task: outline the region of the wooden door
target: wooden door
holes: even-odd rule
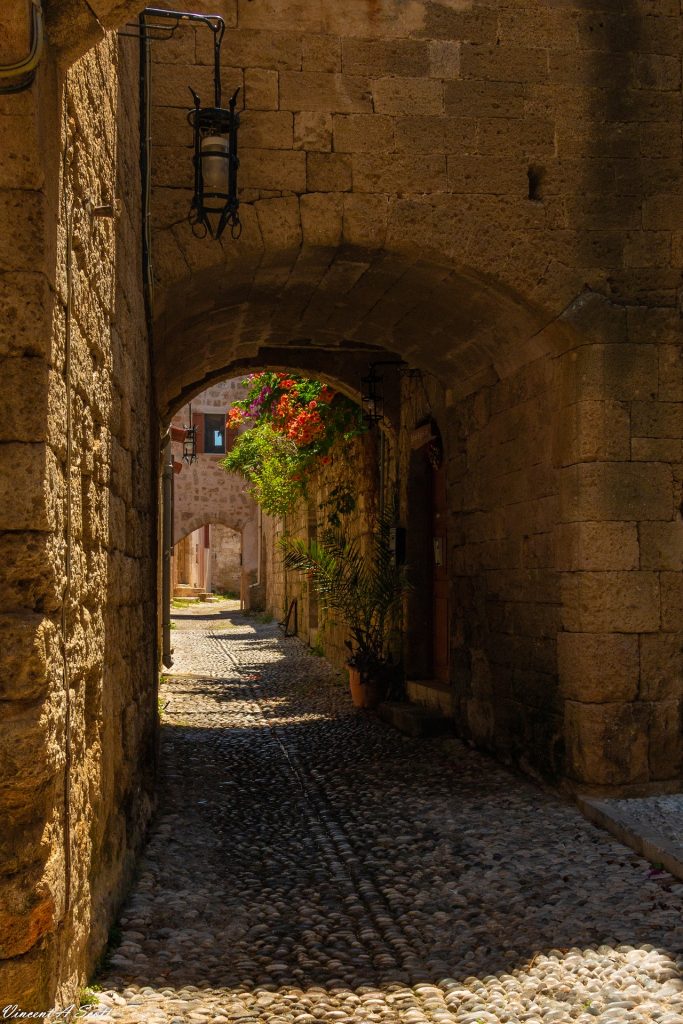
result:
[[[175,550],[177,559],[177,580],[178,584],[188,585],[189,580],[188,545],[188,537],[181,540],[176,546]]]
[[[441,683],[449,683],[450,642],[449,631],[449,608],[447,550],[447,497],[445,468],[441,466],[432,470],[432,530],[433,552],[433,673],[435,680]]]

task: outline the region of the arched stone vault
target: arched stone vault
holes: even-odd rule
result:
[[[222,515],[219,507],[209,513],[205,512],[199,513],[182,525],[178,532],[174,537],[174,543],[178,543],[191,533],[203,526],[215,524],[224,526],[238,533],[240,533],[248,519],[246,515],[244,517],[236,516]]]
[[[360,377],[372,360],[389,354],[433,375],[459,397],[510,374],[555,347],[558,352],[566,342],[569,324],[548,329],[552,314],[529,305],[505,287],[450,263],[387,251],[345,246],[334,249],[317,247],[255,255],[248,249],[229,266],[222,262],[174,283],[160,298],[161,311],[155,332],[157,401],[163,420],[210,381],[250,367],[283,364],[324,375],[357,392]]]

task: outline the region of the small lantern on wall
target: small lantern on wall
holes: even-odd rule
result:
[[[197,428],[192,422],[192,409],[190,404],[189,411],[189,416],[190,424],[184,426],[185,435],[183,441],[182,461],[191,464],[197,460]]]
[[[373,426],[383,421],[384,415],[384,404],[382,388],[383,379],[376,373],[376,364],[371,364],[369,374],[361,379],[361,404],[365,420],[369,425]]]
[[[377,373],[377,367],[394,367],[400,377],[413,371],[405,370],[405,363],[401,360],[380,360],[369,364],[369,374],[361,379],[361,405],[365,420],[371,427],[383,422],[385,418],[384,378]]]

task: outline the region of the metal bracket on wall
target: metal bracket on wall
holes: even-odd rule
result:
[[[41,0],[31,0],[32,27],[30,48],[27,56],[18,61],[8,65],[0,65],[0,79],[19,79],[9,84],[0,84],[0,94],[11,94],[23,92],[33,84],[38,66],[44,49],[44,18]]]
[[[278,623],[279,628],[283,629],[285,637],[292,637],[298,635],[298,601],[295,597],[290,603],[289,608],[285,617],[282,621]],[[291,623],[293,617],[293,628],[291,628]]]

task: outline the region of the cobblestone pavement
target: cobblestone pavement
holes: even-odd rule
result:
[[[102,1010],[115,1022],[238,1022],[242,1024],[491,1024],[495,1022],[683,1024],[683,887],[586,822],[573,807],[453,740],[411,740],[366,713],[352,711],[345,686],[324,661],[309,654],[296,640],[284,640],[275,625],[257,623],[222,605],[181,614],[174,635],[177,676],[164,683],[163,775],[158,818],[132,894],[119,919],[123,939],[100,977]]]

